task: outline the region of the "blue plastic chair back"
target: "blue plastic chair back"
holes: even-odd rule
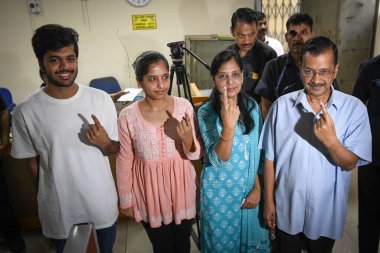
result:
[[[112,77],[102,77],[104,78],[99,78],[91,80],[89,86],[95,88],[102,90],[108,93],[109,94],[115,93],[121,91],[121,88],[116,78]]]
[[[7,106],[8,111],[11,113],[15,106],[15,102],[14,104],[12,96],[11,91],[6,88],[2,87],[0,87],[0,94],[2,97],[4,101]]]

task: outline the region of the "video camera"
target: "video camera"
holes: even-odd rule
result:
[[[178,41],[176,42],[172,42],[167,44],[167,45],[170,49],[171,53],[171,57],[174,59],[182,59],[184,55],[183,47],[184,45],[184,41]]]

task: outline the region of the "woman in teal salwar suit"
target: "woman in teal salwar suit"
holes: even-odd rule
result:
[[[201,252],[208,253],[235,253],[270,252],[270,243],[268,231],[265,227],[263,215],[262,196],[263,182],[260,178],[263,171],[263,153],[257,146],[262,126],[262,120],[260,110],[256,101],[244,94],[242,90],[243,76],[241,62],[234,52],[226,50],[215,56],[211,66],[211,75],[214,81],[215,85],[209,100],[198,109],[198,116],[200,129],[205,145],[206,153],[201,178],[200,216],[201,220]]]

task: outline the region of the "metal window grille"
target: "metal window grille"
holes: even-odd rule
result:
[[[288,48],[287,47],[285,39],[286,27],[286,22],[289,17],[293,14],[300,11],[300,0],[262,0],[262,12],[266,15],[269,27],[268,31],[268,35],[273,38],[277,39],[283,44],[284,48]]]

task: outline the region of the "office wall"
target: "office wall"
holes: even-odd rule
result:
[[[341,0],[337,1],[325,0],[311,1],[303,0],[301,6],[301,10],[310,14],[314,20],[314,27],[317,35],[323,35],[328,37],[334,41],[338,47],[339,59],[340,64],[337,79],[340,87],[343,92],[351,93],[354,84],[356,80],[359,66],[362,61],[371,57],[371,49],[372,39],[374,38],[373,29],[374,22],[376,15],[375,8],[377,0]]]
[[[0,86],[9,88],[12,92],[16,103],[20,103],[31,91],[38,88],[41,82],[38,73],[38,65],[31,46],[30,40],[35,29],[42,25],[50,23],[57,23],[75,28],[79,34],[79,74],[76,82],[87,85],[93,78],[112,75],[116,77],[123,88],[136,86],[131,65],[138,54],[145,50],[158,50],[169,58],[170,51],[166,44],[170,42],[182,40],[188,35],[228,34],[231,14],[239,7],[253,7],[253,0],[231,0],[227,1],[213,0],[152,0],[147,6],[138,8],[131,5],[125,0],[39,0],[41,14],[37,15],[29,14],[26,0],[0,0]],[[157,14],[157,30],[132,30],[131,18],[132,14]]]

